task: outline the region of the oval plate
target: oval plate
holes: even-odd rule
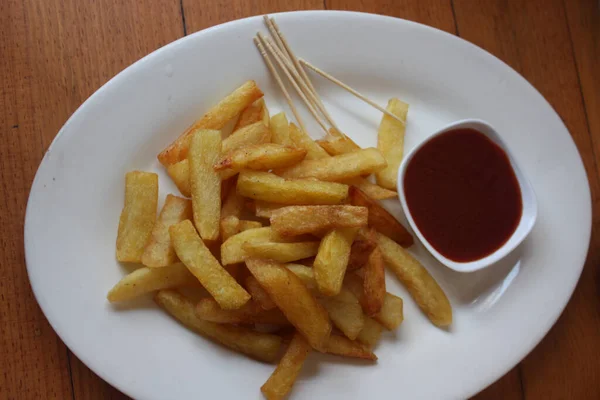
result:
[[[539,201],[539,220],[526,242],[503,262],[482,272],[462,274],[445,269],[417,245],[413,250],[448,293],[455,310],[454,325],[447,331],[432,327],[394,277],[388,277],[388,290],[405,298],[405,321],[395,334],[386,334],[376,351],[380,361],[373,365],[313,353],[294,388],[294,398],[360,399],[399,396],[406,398],[466,398],[484,388],[512,368],[538,343],[560,315],[577,282],[587,253],[591,227],[591,203],[587,179],[576,147],[556,112],[529,83],[504,63],[474,45],[436,29],[398,19],[366,14],[339,12],[298,12],[278,15],[277,20],[296,53],[382,104],[395,95],[411,104],[407,126],[406,151],[447,123],[466,118],[479,118],[490,122],[501,134],[533,186]],[[71,350],[98,375],[130,396],[142,399],[187,399],[202,396],[224,398],[260,398],[259,388],[274,368],[226,350],[186,330],[154,306],[149,297],[117,308],[106,301],[106,292],[127,272],[114,258],[116,232],[124,194],[124,173],[133,169],[157,171],[160,176],[161,197],[176,190],[156,160],[156,154],[208,108],[247,79],[255,79],[263,89],[271,112],[287,108],[251,40],[257,30],[266,31],[259,16],[217,26],[181,39],[153,53],[121,72],[89,98],[65,124],[48,150],[38,170],[28,203],[25,227],[26,264],[34,293],[49,322]],[[339,126],[362,146],[375,145],[380,113],[316,76],[313,80]],[[400,215],[397,200],[389,208]],[[316,125],[311,125],[311,134],[319,135]]]

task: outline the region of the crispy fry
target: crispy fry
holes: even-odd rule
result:
[[[242,147],[248,146],[250,145],[270,142],[271,133],[266,125],[261,122],[256,122],[256,123],[246,126],[234,132],[223,140],[221,150],[222,154],[227,154]]]
[[[189,163],[187,158],[178,162],[167,166],[167,172],[170,177],[173,181],[177,187],[181,194],[187,197],[191,197],[191,192],[189,176]]]
[[[420,308],[425,314],[436,326],[443,327],[449,326],[452,322],[452,310],[451,305],[446,295],[436,281],[422,265],[408,252],[392,240],[383,234],[379,233],[377,237],[379,248],[380,248],[384,259],[388,266],[394,273],[407,289]]]
[[[269,122],[268,111],[265,104],[264,97],[254,101],[254,102],[243,110],[240,115],[233,129],[234,132],[239,129],[254,123],[261,121],[268,126]],[[265,120],[265,115],[266,117],[266,123]]]
[[[361,235],[362,229],[359,233],[352,244],[350,256],[348,264],[347,271],[354,271],[364,266],[367,262],[371,253],[377,246],[377,242],[376,231],[372,228],[367,230]]]
[[[237,193],[236,187],[232,187],[226,197],[223,203],[221,210],[221,218],[225,218],[229,216],[234,216],[240,218],[241,214],[244,207],[244,198]]]
[[[168,229],[172,225],[192,217],[192,208],[191,201],[187,199],[168,194],[163,207],[153,228],[151,237],[147,245],[141,258],[141,263],[149,267],[164,267],[173,264],[178,260],[172,245]]]
[[[345,337],[336,335],[331,335],[327,343],[326,352],[328,353],[347,357],[363,359],[377,361],[377,356],[363,344],[356,341],[353,341]]]
[[[304,265],[298,264],[287,264],[285,267],[296,275],[304,284],[308,289],[317,291],[317,288],[313,268],[308,267]]]
[[[386,293],[382,307],[379,312],[372,317],[387,329],[392,330],[396,329],[403,321],[403,302],[401,298],[390,293]],[[344,285],[346,287],[357,297],[362,305],[363,303],[362,299],[364,295],[364,289],[363,280],[355,274],[347,274],[345,278]]]
[[[300,235],[300,234],[322,232],[333,229],[359,227],[366,226],[368,219],[368,212],[367,208],[342,205],[327,205],[323,206],[292,206],[281,208],[272,212],[270,219],[271,225],[274,231],[284,237]]]
[[[202,118],[198,120],[157,156],[159,160],[164,166],[174,164],[186,158],[190,142],[190,135],[195,131],[199,129],[212,129],[219,130],[223,128],[227,122],[243,111],[247,107],[255,101],[263,96],[263,94],[254,81],[248,81],[234,91],[207,112]]]
[[[239,229],[240,219],[233,215],[228,216],[220,219],[220,234],[221,240],[225,241],[231,237],[239,233]]]
[[[346,136],[336,136],[338,137],[331,138],[327,140],[318,140],[317,142],[328,154],[332,156],[353,152],[362,149],[356,143]]]
[[[383,115],[378,132],[378,148],[384,156],[387,162],[387,167],[381,170],[376,173],[376,179],[378,184],[388,189],[396,190],[398,169],[403,157],[405,129],[405,125],[387,115]],[[409,105],[395,98],[391,98],[388,103],[387,110],[401,119],[406,122]]]
[[[384,234],[389,235],[390,238],[404,247],[410,247],[413,243],[413,237],[397,220],[397,219],[381,206],[377,201],[370,198],[363,192],[359,189],[355,187],[351,187],[349,193],[349,198],[352,205],[367,207],[369,210],[369,226]]]
[[[287,269],[281,264],[272,261],[253,259],[247,259],[246,264],[252,274],[269,294],[275,303],[287,318],[315,349],[321,351],[325,350],[332,327],[326,311],[310,292],[309,290],[295,274]]]
[[[290,324],[284,315],[277,308],[267,311],[263,310],[255,302],[249,302],[240,308],[235,310],[223,310],[213,298],[203,298],[196,304],[196,315],[200,318],[207,321],[224,324],[258,324],[281,325],[288,325]]]
[[[294,123],[290,123],[289,128],[289,136],[294,146],[296,147],[305,149],[307,151],[306,160],[312,160],[324,158],[328,156],[327,152],[322,148],[305,132],[300,129]]]
[[[214,170],[225,172],[231,171],[235,173],[243,169],[262,170],[267,171],[272,169],[289,167],[303,160],[306,155],[306,150],[292,147],[284,146],[272,143],[259,144],[242,147],[227,154],[219,159],[214,166]]]
[[[277,357],[281,343],[281,338],[276,335],[256,332],[249,329],[227,325],[222,325],[202,320],[196,316],[194,304],[191,301],[175,291],[169,290],[161,290],[155,297],[155,302],[184,325],[206,337],[215,341],[233,350],[240,352],[258,360],[269,362],[273,362]]]
[[[172,242],[178,257],[197,278],[223,309],[237,309],[244,305],[251,297],[220,264],[205,245],[196,232],[192,224],[188,219],[169,228]]]
[[[297,332],[292,339],[288,348],[274,371],[269,378],[261,388],[262,392],[268,400],[283,400],[291,390],[294,384],[306,358],[311,349],[309,343]]]
[[[276,308],[276,305],[273,301],[270,296],[262,287],[259,283],[254,276],[251,275],[246,278],[245,283],[246,290],[251,294],[253,300],[264,310],[270,310]]]
[[[118,261],[125,262],[140,262],[145,248],[151,236],[153,227],[155,223],[158,198],[158,178],[157,174],[137,171],[133,171],[126,174],[125,181],[125,198],[124,207],[120,216],[116,246],[116,257]]]
[[[379,200],[395,198],[398,196],[397,192],[390,190],[384,188],[378,185],[373,183],[367,179],[362,177],[356,177],[350,179],[341,181],[341,183],[350,185],[355,186],[361,190],[372,199]]]
[[[271,203],[263,201],[255,201],[255,216],[262,218],[270,218],[273,212],[274,211],[286,206],[281,204]]]
[[[281,112],[271,117],[270,123],[270,127],[272,134],[272,142],[278,144],[286,146],[292,146],[294,145],[289,135],[289,130],[288,121],[286,117],[285,113]]]
[[[335,296],[322,298],[321,302],[327,311],[331,320],[335,326],[339,329],[351,340],[355,340],[364,327],[365,318],[359,301],[353,293],[346,288],[342,288],[339,294]]]
[[[239,223],[239,231],[241,232],[252,229],[257,229],[262,227],[262,224],[258,221],[244,220],[240,220]]]
[[[371,316],[375,315],[379,313],[384,303],[386,293],[385,274],[383,257],[379,248],[375,248],[370,255],[364,269],[364,294],[361,300],[366,315]]]
[[[361,330],[356,339],[358,341],[362,343],[371,349],[377,344],[382,334],[383,326],[375,320],[369,317],[365,316],[363,329]]]
[[[249,257],[270,259],[278,262],[285,263],[295,261],[314,256],[316,255],[319,248],[319,242],[278,243],[268,242],[247,242],[242,245],[243,249]]]
[[[349,153],[343,154],[332,157],[327,157],[319,159],[306,159],[298,164],[283,171],[280,175],[285,178],[307,178],[311,177],[325,181],[338,181],[366,175],[380,170],[386,167],[387,164],[380,151],[374,148],[368,148]]]
[[[238,181],[237,190],[240,195],[258,200],[282,204],[340,204],[347,196],[348,186],[341,184],[330,182],[323,182],[307,179],[287,180],[270,173],[254,171],[244,171],[239,174]]]
[[[220,131],[212,130],[198,130],[192,134],[189,154],[190,178],[192,197],[194,223],[199,232],[203,240],[216,240],[219,236],[219,227],[221,203],[221,180],[218,174],[213,170],[212,166],[220,154],[221,142],[221,135]]]
[[[320,292],[327,296],[334,296],[340,293],[349,257],[352,242],[356,233],[356,228],[345,228],[341,229],[335,229],[331,231],[323,238],[319,247],[318,253],[313,265],[316,282]]]
[[[239,263],[244,261],[247,257],[246,251],[242,247],[245,243],[262,242],[267,242],[272,241],[272,232],[270,227],[265,227],[263,228],[251,229],[237,234],[226,240],[221,246],[221,260],[224,265]]]
[[[107,299],[112,302],[126,301],[157,290],[197,284],[197,280],[182,263],[178,263],[162,268],[149,268],[145,267],[135,270],[124,277],[108,292]]]

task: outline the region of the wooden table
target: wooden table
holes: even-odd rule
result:
[[[549,101],[565,122],[581,153],[590,182],[594,205],[593,232],[588,259],[575,294],[554,328],[534,351],[496,383],[478,395],[477,399],[600,399],[600,275],[600,232],[597,228],[600,223],[600,15],[598,0],[223,0],[104,0],[90,1],[68,0],[1,0],[0,5],[0,73],[2,89],[0,100],[0,261],[0,399],[122,399],[127,398],[96,376],[69,351],[54,332],[41,312],[31,292],[24,264],[23,223],[27,198],[36,169],[46,149],[62,125],[83,101],[110,78],[141,57],[162,46],[185,35],[219,23],[252,15],[302,9],[345,9],[390,15],[427,24],[459,36],[480,46],[499,57],[527,78]]]

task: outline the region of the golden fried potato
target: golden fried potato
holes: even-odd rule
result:
[[[227,194],[223,202],[221,210],[221,218],[225,218],[231,216],[240,217],[244,208],[244,198],[237,193],[236,187],[232,187]]]
[[[257,200],[254,204],[255,207],[254,210],[256,216],[262,218],[270,218],[273,212],[274,211],[281,208],[287,205],[266,202]]]
[[[247,257],[247,253],[242,247],[245,243],[262,242],[267,242],[272,241],[272,232],[270,227],[266,227],[262,228],[251,229],[237,234],[226,240],[221,246],[221,260],[224,265],[228,265],[243,262]]]
[[[351,246],[356,232],[355,228],[333,229],[323,238],[319,247],[318,252],[313,265],[316,282],[320,292],[327,296],[334,296],[340,293],[342,286],[350,254]]]
[[[350,340],[355,340],[364,327],[365,317],[359,301],[353,293],[346,288],[342,288],[339,294],[335,296],[321,298],[320,300],[327,311],[331,320],[335,326],[347,336]]]
[[[355,187],[351,187],[349,193],[349,198],[352,205],[367,207],[369,210],[369,219],[368,223],[370,227],[374,228],[378,231],[387,235],[402,246],[407,247],[411,246],[413,243],[413,238],[406,228],[397,221],[397,219],[381,206],[377,201],[370,198],[363,192],[359,189]]]
[[[270,222],[273,230],[283,237],[295,236],[307,233],[313,233],[324,232],[333,229],[359,227],[366,226],[368,221],[368,210],[364,207],[358,207],[343,205],[324,205],[322,206],[291,206],[280,208],[271,213]]]
[[[196,316],[194,303],[177,292],[172,290],[160,290],[155,297],[155,302],[184,325],[200,334],[233,350],[247,355],[260,361],[271,362],[275,361],[278,355],[281,343],[280,336],[264,333],[256,332],[245,328],[228,325],[222,325],[202,320]]]
[[[174,164],[186,158],[190,143],[190,135],[195,131],[199,129],[209,129],[220,130],[232,119],[243,111],[247,107],[255,101],[263,96],[263,94],[254,81],[248,81],[231,93],[212,108],[200,119],[193,124],[181,135],[172,143],[158,155],[159,162],[165,166]]]
[[[207,240],[216,240],[219,236],[221,201],[221,180],[218,174],[212,167],[219,156],[221,147],[221,132],[214,130],[197,130],[192,135],[190,149],[188,157],[190,169],[190,183],[191,187],[194,223],[202,239]]]
[[[262,223],[258,221],[244,220],[240,220],[239,223],[239,231],[241,232],[252,229],[257,229],[263,227]]]
[[[362,343],[371,349],[378,343],[381,336],[383,330],[383,326],[372,318],[365,316],[363,329],[361,330],[356,339],[358,342]]]
[[[422,265],[408,252],[395,242],[383,234],[379,233],[377,237],[378,245],[381,250],[384,259],[388,266],[394,273],[407,289],[415,301],[431,322],[440,327],[448,327],[452,322],[452,307],[446,295],[436,281]]]
[[[378,149],[381,151],[387,162],[387,167],[381,170],[376,173],[376,179],[378,184],[388,189],[396,190],[398,170],[403,157],[405,129],[405,124],[401,123],[389,116],[383,115],[378,132]],[[409,105],[395,98],[391,98],[388,103],[387,110],[401,119],[406,122]]]
[[[120,216],[116,246],[116,257],[118,261],[125,262],[140,262],[146,246],[151,237],[156,218],[158,198],[158,175],[153,173],[133,171],[126,174],[125,181],[125,198],[124,207]]]
[[[353,341],[345,337],[337,335],[330,335],[326,348],[326,353],[338,355],[346,357],[357,358],[375,361],[377,357],[371,350],[361,343],[357,341]]]
[[[318,140],[317,142],[329,155],[333,156],[352,152],[362,149],[356,143],[346,136],[338,136],[325,140]]]
[[[303,259],[314,256],[316,255],[319,249],[319,242],[305,242],[287,243],[265,242],[247,242],[242,245],[243,249],[249,257],[270,259],[282,263],[286,263]]]
[[[294,145],[291,139],[290,140],[288,121],[285,113],[281,112],[271,117],[270,123],[270,127],[272,134],[272,142],[278,144],[286,146],[292,146]]]
[[[314,160],[329,157],[328,153],[315,142],[308,134],[297,127],[294,123],[290,123],[289,128],[289,136],[292,142],[295,147],[304,149],[307,151],[306,160]]]
[[[347,271],[354,271],[365,266],[372,252],[377,246],[377,241],[376,230],[372,229],[361,230],[352,244],[350,255],[348,263]]]
[[[183,286],[190,286],[197,285],[198,281],[181,262],[162,268],[151,268],[145,267],[135,270],[124,277],[108,292],[107,299],[111,302],[126,301],[157,290],[172,288]]]
[[[196,315],[200,318],[207,321],[224,324],[258,324],[281,325],[291,325],[279,309],[275,308],[268,311],[261,309],[259,305],[253,302],[249,302],[240,308],[235,310],[223,310],[213,298],[203,298],[196,304]]]
[[[362,298],[362,305],[366,315],[371,316],[375,315],[380,312],[385,300],[386,292],[384,262],[381,252],[378,247],[372,251],[364,268],[364,294]]]
[[[233,129],[234,132],[239,129],[254,123],[261,121],[268,126],[269,124],[269,114],[263,97],[254,102],[243,110],[240,115]]]
[[[167,172],[170,177],[173,181],[177,187],[181,194],[187,197],[191,197],[191,192],[189,176],[189,163],[187,158],[176,163],[167,166]]]
[[[306,155],[306,150],[272,143],[263,143],[241,147],[221,157],[214,166],[214,170],[222,173],[231,173],[235,174],[243,169],[260,170],[267,171],[273,169],[289,167],[298,163],[303,160]]]
[[[242,171],[238,176],[237,190],[240,195],[254,199],[269,202],[283,204],[338,204],[346,199],[349,186],[331,182],[323,182],[309,179],[287,180],[271,173],[255,171]]]
[[[331,332],[332,326],[326,311],[297,276],[282,264],[273,261],[256,259],[247,259],[246,264],[251,273],[269,294],[277,306],[287,318],[315,349],[322,351],[326,349],[329,336]]]
[[[273,301],[270,296],[262,287],[259,283],[254,276],[251,275],[246,278],[245,283],[245,287],[247,291],[251,294],[252,300],[264,310],[270,310],[276,308],[276,305]]]
[[[292,339],[285,353],[274,371],[269,378],[261,388],[262,392],[268,400],[283,400],[291,390],[303,365],[304,362],[311,349],[310,345],[301,334],[296,333]]]
[[[239,232],[240,219],[233,215],[228,216],[220,219],[220,234],[221,240],[225,241]]]
[[[317,291],[317,287],[315,279],[314,272],[313,268],[304,265],[298,264],[286,264],[285,267],[296,275],[304,284],[307,288],[313,291]]]
[[[257,144],[270,142],[271,133],[268,127],[262,122],[256,122],[256,123],[246,126],[234,132],[223,140],[221,150],[222,154],[226,154],[243,147]]]
[[[389,190],[382,187],[378,185],[373,183],[367,179],[362,177],[357,177],[349,179],[340,181],[342,183],[357,187],[361,190],[372,199],[379,200],[397,198],[398,194],[396,191]]]
[[[325,181],[338,181],[366,175],[380,170],[388,166],[380,151],[374,148],[366,148],[350,153],[343,154],[332,157],[328,157],[317,159],[306,159],[300,163],[283,171],[280,175],[285,178],[314,178]]]
[[[170,226],[184,220],[192,218],[192,205],[190,200],[172,195],[168,194],[162,209],[156,222],[153,228],[151,237],[147,245],[141,258],[141,263],[149,267],[164,267],[176,263],[178,259],[173,248],[168,230]]]
[[[169,228],[172,242],[178,257],[198,279],[207,290],[215,299],[223,309],[231,310],[239,308],[245,304],[251,297],[224,268],[219,264],[218,260],[214,257],[198,235],[192,224],[188,219]]]

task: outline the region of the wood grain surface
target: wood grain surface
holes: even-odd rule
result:
[[[0,99],[0,222],[0,361],[0,399],[124,399],[128,398],[100,379],[73,355],[56,335],[41,312],[31,292],[24,264],[23,223],[27,198],[36,169],[47,147],[65,121],[87,97],[118,72],[146,54],[184,35],[227,21],[257,14],[306,9],[339,9],[385,14],[426,24],[459,36],[489,51],[518,71],[542,93],[563,119],[578,146],[589,178],[594,207],[592,240],[584,272],[571,301],[547,337],[517,366],[496,383],[477,395],[475,399],[600,399],[600,363],[596,360],[600,350],[600,233],[600,112],[600,13],[598,0],[203,0],[129,0],[123,1],[105,0],[85,2],[74,0],[2,0],[0,4],[0,76],[2,88]]]

